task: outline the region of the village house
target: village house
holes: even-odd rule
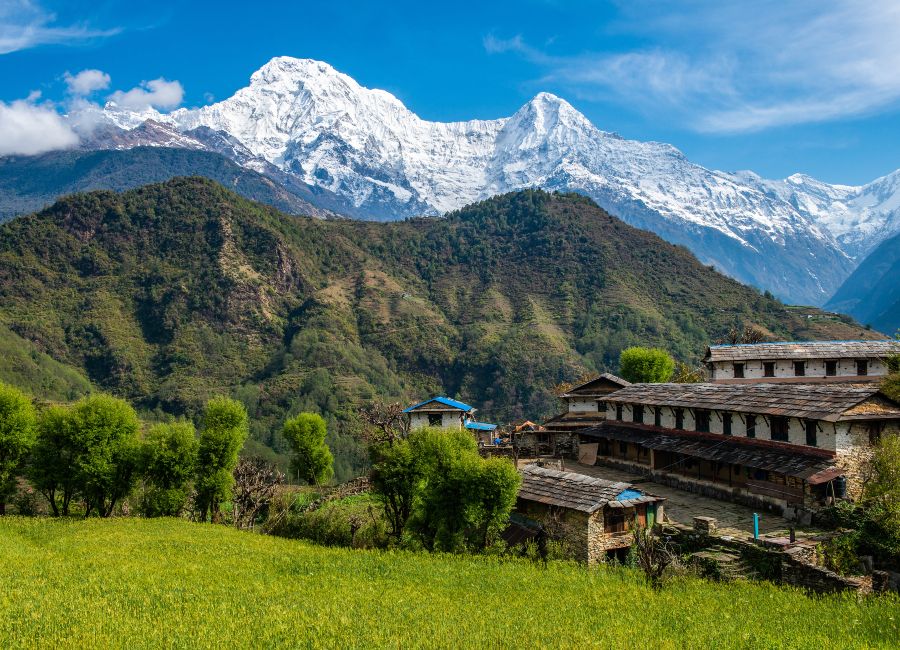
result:
[[[887,359],[895,355],[900,355],[900,341],[892,340],[873,341],[829,341],[715,345],[708,348],[704,359],[711,381],[718,383],[754,383],[767,382],[790,383],[854,383],[877,382],[889,372]]]
[[[818,384],[635,384],[601,399],[607,417],[603,424],[580,432],[583,448],[588,446],[597,454],[597,463],[624,467],[651,476],[654,481],[720,498],[779,511],[789,516],[817,508],[835,498],[859,497],[875,441],[882,435],[900,435],[900,405],[886,397],[874,386]]]
[[[436,396],[402,410],[409,419],[409,426],[410,430],[426,427],[433,427],[447,429],[465,429],[471,431],[479,441],[492,443],[497,425],[483,422],[479,422],[474,419],[475,408],[460,401],[441,396]]]
[[[543,423],[543,430],[535,432],[533,437],[522,436],[521,445],[525,448],[533,447],[536,454],[565,455],[576,456],[578,444],[577,431],[596,426],[605,419],[605,411],[601,410],[598,400],[630,384],[628,381],[609,373],[604,373],[588,381],[572,387],[558,395],[565,407],[563,412]]]
[[[629,483],[609,481],[580,474],[529,465],[523,469],[515,514],[533,530],[542,527],[550,537],[563,540],[579,560],[591,564],[603,561],[611,554],[631,546],[634,526],[651,527],[663,517],[663,498],[642,492]]]

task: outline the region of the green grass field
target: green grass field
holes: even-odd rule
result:
[[[305,543],[180,521],[131,519],[70,521],[0,518],[0,648],[131,647],[555,647],[843,648],[852,647],[896,647],[900,637],[900,600],[889,598],[861,600],[851,597],[809,598],[797,592],[765,585],[718,584],[679,578],[657,593],[645,586],[637,574],[621,569],[588,570],[564,563],[544,568],[522,561],[324,548]]]

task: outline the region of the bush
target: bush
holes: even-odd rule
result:
[[[630,347],[621,352],[619,362],[619,374],[625,379],[633,383],[656,383],[667,382],[672,378],[675,368],[675,363],[671,356],[664,350],[656,348]]]

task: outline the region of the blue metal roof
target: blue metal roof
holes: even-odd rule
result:
[[[467,412],[474,411],[473,407],[462,402],[441,396],[437,396],[424,401],[409,407],[403,410],[404,413],[408,413],[420,407],[433,402],[437,402],[441,404]]]
[[[492,424],[473,421],[467,421],[465,424],[465,428],[474,430],[489,431],[493,431],[497,428],[497,424]]]
[[[636,490],[628,488],[624,490],[616,496],[615,501],[624,501],[641,497],[643,494]]]

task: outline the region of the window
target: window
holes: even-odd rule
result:
[[[675,421],[675,429],[684,429],[684,410],[679,408],[674,409]]]
[[[428,425],[431,427],[438,427],[442,425],[442,415],[439,413],[428,413]]]
[[[654,407],[654,426],[661,426],[662,407]]]
[[[703,410],[695,410],[695,430],[699,432],[710,432],[710,412]]]
[[[805,361],[794,361],[794,372],[795,376],[800,377],[805,376]]]
[[[744,378],[744,363],[734,363],[733,366],[734,378]]]
[[[837,376],[837,360],[826,360],[825,365],[825,372],[826,376]]]
[[[789,420],[787,417],[779,416],[772,416],[770,420],[771,424],[771,440],[788,441],[789,437]]]
[[[868,360],[856,360],[857,376],[866,376],[868,373]]]
[[[617,513],[607,509],[605,516],[604,529],[606,533],[621,532],[626,532],[626,522],[624,513]]]
[[[764,377],[775,377],[775,362],[763,362]]]
[[[756,417],[755,415],[746,415],[746,436],[749,438],[755,438]]]
[[[644,410],[642,405],[633,405],[632,410],[632,421],[635,423],[643,423]]]
[[[739,465],[733,465],[732,470],[734,475],[736,476],[740,476],[741,472],[741,466]]]
[[[622,405],[617,403],[616,408],[616,420],[622,421],[623,417],[622,410]]]
[[[619,442],[619,451],[620,453],[623,457],[627,455],[627,443],[625,442]]]
[[[722,413],[723,434],[728,436],[732,435],[732,415],[730,412]]]
[[[806,441],[806,445],[811,446],[817,446],[817,431],[818,425],[816,421],[812,420],[807,420],[805,423]]]

